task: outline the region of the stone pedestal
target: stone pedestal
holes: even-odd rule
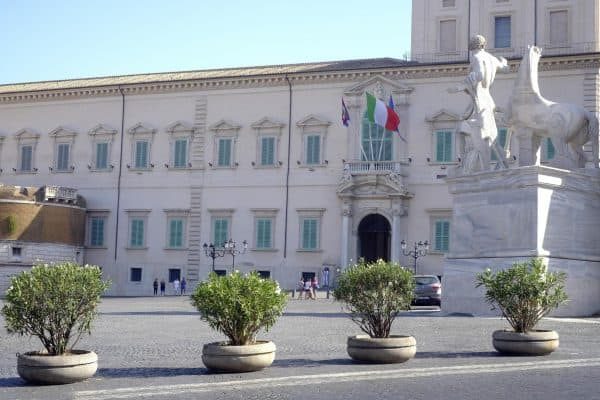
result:
[[[547,260],[549,269],[565,271],[568,276],[566,288],[570,301],[556,311],[553,315],[584,316],[600,312],[600,176],[598,170],[579,170],[571,171],[541,166],[518,167],[520,168],[455,177],[447,179],[453,199],[453,214],[450,236],[450,248],[444,268],[442,305],[444,311],[480,315],[494,314],[483,298],[484,288],[475,288],[475,275],[488,267],[494,269],[506,268],[518,261],[523,261],[531,257],[541,257]]]

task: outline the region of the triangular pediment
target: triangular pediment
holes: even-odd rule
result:
[[[326,127],[332,124],[331,123],[331,122],[320,118],[312,114],[310,114],[299,121],[295,124],[299,127],[309,128],[312,127]]]
[[[222,119],[216,123],[210,126],[209,125],[209,130],[215,131],[218,132],[237,131],[241,129],[241,125]]]
[[[378,75],[358,83],[346,89],[343,93],[347,96],[359,96],[367,92],[373,93],[375,88],[378,86],[384,86],[390,93],[397,94],[410,94],[414,89],[398,81],[392,80],[389,79],[380,75]]]
[[[184,122],[181,121],[177,121],[167,126],[166,131],[169,133],[188,133],[193,131],[193,127]]]
[[[87,133],[92,136],[105,135],[115,135],[117,132],[117,130],[110,127],[104,124],[99,124],[95,126]]]
[[[444,109],[442,109],[430,116],[426,117],[426,121],[430,123],[447,122],[456,122],[461,120],[461,116]]]
[[[260,129],[280,129],[282,128],[286,125],[280,122],[276,121],[275,121],[267,117],[263,117],[258,121],[250,125],[254,129],[262,130]]]
[[[128,131],[128,133],[132,135],[153,134],[157,131],[153,128],[141,122],[138,122],[138,123],[131,127]]]
[[[49,134],[50,137],[56,138],[73,137],[77,135],[77,132],[68,129],[61,126],[59,126],[51,131]]]
[[[26,128],[20,130],[14,134],[15,139],[19,140],[30,139],[39,139],[40,135],[36,132],[30,129]]]

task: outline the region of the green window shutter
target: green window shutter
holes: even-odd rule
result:
[[[550,138],[546,138],[545,140],[546,154],[546,160],[550,160],[554,158],[555,154],[555,148]]]
[[[257,234],[256,243],[256,247],[260,249],[265,249],[272,248],[272,219],[258,219],[256,229]]]
[[[23,171],[31,171],[32,169],[32,160],[33,150],[32,146],[26,145],[28,146],[22,146],[21,151],[21,161],[20,170]]]
[[[308,135],[306,138],[306,164],[320,164],[320,141],[321,137],[318,135]]]
[[[98,217],[92,217],[90,223],[90,246],[100,247],[104,245],[104,218]]]
[[[274,151],[275,137],[262,137],[261,140],[261,165],[273,165],[275,160],[274,159]]]
[[[174,153],[173,166],[176,168],[183,168],[187,167],[187,152],[188,154],[187,147],[188,143],[187,139],[177,139],[174,143]]]
[[[499,147],[503,149],[506,149],[507,134],[508,129],[506,128],[498,128],[496,141]],[[491,160],[493,161],[497,161],[498,159],[495,153],[495,152],[490,149],[491,153]]]
[[[451,162],[452,160],[453,148],[452,150],[453,135],[451,131],[436,131],[436,156],[435,158],[436,162]]]
[[[231,166],[231,150],[232,138],[221,138],[218,142],[218,166],[224,167],[227,166]]]
[[[148,147],[149,143],[146,141],[136,141],[135,160],[135,168],[148,168]]]
[[[214,219],[214,237],[213,244],[217,247],[221,246],[229,239],[228,234],[228,219]]]
[[[108,143],[104,142],[106,143],[97,143],[96,146],[96,161],[95,168],[98,169],[107,169],[108,165]]]
[[[144,244],[144,220],[138,219],[133,219],[131,222],[131,226],[130,247],[142,247]]]
[[[318,221],[315,219],[303,219],[302,240],[302,248],[310,250],[313,249],[317,249],[317,235]]]
[[[56,169],[59,171],[65,171],[69,169],[69,153],[70,145],[65,143],[60,143],[62,144],[58,144],[57,151]]]
[[[171,219],[169,222],[169,247],[174,248],[179,248],[183,247],[183,219]]]
[[[450,222],[445,220],[440,220],[435,222],[435,243],[434,250],[443,252],[447,252],[449,248],[449,234]]]

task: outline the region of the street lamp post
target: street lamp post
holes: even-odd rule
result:
[[[223,257],[225,254],[225,249],[223,248],[218,248],[212,243],[211,242],[208,246],[205,242],[203,245],[205,256],[210,257],[212,260],[212,271],[215,272],[215,258]]]
[[[416,276],[417,270],[417,260],[419,257],[426,256],[429,249],[429,241],[424,241],[414,242],[414,250],[407,250],[407,244],[405,240],[401,240],[401,245],[402,251],[404,256],[409,256],[413,258],[414,262],[413,263],[414,273]]]
[[[232,255],[232,272],[234,271],[235,265],[235,256],[240,254],[244,254],[246,252],[248,245],[247,241],[245,239],[242,243],[241,250],[238,246],[237,248],[237,244],[233,239],[229,239],[229,240],[225,242],[223,246],[225,255],[226,254],[228,254]]]

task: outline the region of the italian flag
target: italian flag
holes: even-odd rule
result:
[[[400,120],[399,116],[395,113],[393,109],[380,100],[375,98],[372,94],[366,93],[367,99],[367,116],[368,120],[390,131],[398,131]]]

